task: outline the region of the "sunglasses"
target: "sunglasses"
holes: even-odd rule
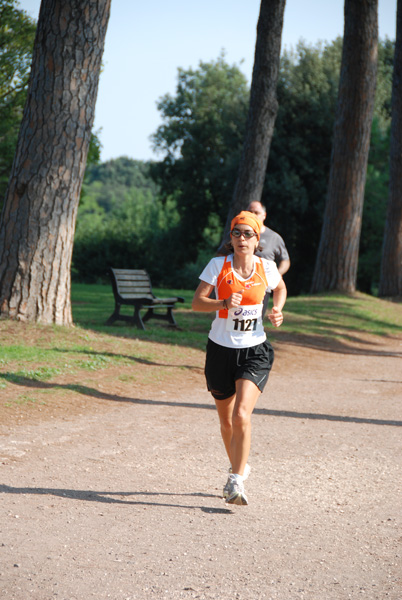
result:
[[[242,231],[238,229],[234,229],[231,231],[231,235],[236,238],[241,238],[239,237],[244,236],[245,239],[250,239],[255,236],[258,235],[253,231],[248,230],[246,231]]]

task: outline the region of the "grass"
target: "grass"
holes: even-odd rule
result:
[[[298,335],[318,335],[330,339],[357,337],[360,333],[381,336],[392,336],[402,333],[402,304],[395,303],[360,293],[350,295],[330,294],[289,298],[285,308],[285,325],[283,330]]]
[[[116,322],[111,326],[103,325],[114,310],[114,299],[110,285],[96,285],[74,284],[72,291],[72,302],[74,322],[80,327],[116,336],[136,338],[153,342],[159,342],[173,345],[188,346],[199,348],[205,348],[206,340],[206,335],[209,329],[212,318],[211,314],[192,313],[191,304],[194,291],[171,289],[154,289],[154,293],[158,296],[182,296],[185,300],[184,304],[177,304],[174,313],[178,325],[178,329],[166,325],[155,320],[147,322],[145,332],[122,322]],[[134,309],[130,307],[122,307],[122,314],[132,315]]]
[[[3,373],[1,374],[4,379],[10,381],[17,383],[28,379],[32,381],[46,381],[51,379],[55,376],[60,374],[60,369],[52,367],[40,367],[33,370],[22,369],[16,372],[10,373]]]
[[[87,285],[74,283],[72,289],[72,305],[75,327],[71,328],[33,324],[23,324],[7,321],[0,321],[0,391],[12,383],[45,382],[61,375],[98,371],[114,366],[122,367],[121,381],[136,380],[139,370],[133,371],[133,366],[149,365],[163,368],[164,362],[188,366],[189,349],[204,351],[213,314],[194,313],[191,308],[192,291],[155,289],[156,295],[179,295],[185,298],[184,304],[178,304],[174,314],[178,324],[177,329],[155,320],[147,322],[145,331],[139,330],[124,323],[106,327],[104,323],[113,311],[115,305],[110,285]],[[269,336],[275,343],[297,337],[329,343],[335,340],[355,341],[369,334],[383,337],[400,335],[402,331],[402,305],[363,294],[359,293],[352,295],[330,294],[289,298],[285,308],[285,321],[281,329],[274,329],[266,322]]]
[[[18,398],[6,403],[5,404],[6,407],[20,406],[28,404],[39,404],[44,405],[46,404],[43,400],[38,402],[38,398],[34,396],[31,396],[24,394],[18,397]]]
[[[284,310],[285,316],[284,326],[277,330],[273,330],[267,320],[267,327],[270,335],[276,340],[287,334],[317,336],[333,339],[356,337],[359,333],[386,336],[396,335],[402,331],[402,304],[388,301],[360,293],[345,295],[332,293],[323,295],[289,297]],[[201,348],[205,347],[206,336],[214,314],[193,313],[191,306],[193,291],[183,290],[154,290],[157,295],[178,295],[185,297],[185,303],[176,305],[175,316],[179,329],[170,328],[153,321],[148,322],[146,331],[141,331],[123,324],[116,324],[107,328],[104,323],[113,311],[114,303],[113,296],[110,286],[74,284],[72,296],[74,321],[81,327],[118,336],[133,337],[140,339]],[[126,307],[126,314],[131,314],[130,309]]]

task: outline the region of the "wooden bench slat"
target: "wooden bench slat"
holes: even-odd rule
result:
[[[151,296],[138,293],[131,293],[129,294],[121,293],[120,296],[126,300],[131,300],[129,299],[136,300],[140,300],[142,299],[149,300],[154,303],[154,298]]]
[[[148,295],[152,297],[153,295],[149,287],[136,286],[130,285],[126,285],[128,286],[118,286],[118,291],[121,293],[129,294],[134,293],[132,294]]]
[[[149,280],[145,279],[136,279],[125,277],[123,278],[116,278],[116,282],[123,285],[128,284],[140,285],[144,286],[151,287]]]

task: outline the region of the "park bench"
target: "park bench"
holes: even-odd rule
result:
[[[115,301],[115,308],[113,313],[106,322],[106,325],[110,325],[117,320],[122,320],[141,329],[145,329],[144,323],[152,318],[158,319],[166,321],[173,326],[177,326],[172,312],[177,302],[185,302],[183,297],[157,298],[153,292],[149,275],[146,270],[135,270],[110,268],[109,273],[111,280]],[[133,316],[124,315],[119,312],[122,305],[134,306],[134,311]],[[142,318],[140,313],[141,309],[148,309]],[[155,309],[166,309],[164,313],[155,312]]]

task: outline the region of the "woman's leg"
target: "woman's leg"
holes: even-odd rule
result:
[[[221,434],[223,441],[229,460],[231,465],[231,458],[230,451],[232,439],[232,416],[235,403],[235,395],[234,395],[224,400],[215,400],[215,402],[220,422],[220,426]]]
[[[249,456],[251,439],[251,416],[257,401],[261,393],[257,386],[251,381],[246,379],[238,379],[236,382],[236,392],[234,405],[232,408],[231,422],[232,434],[228,454],[230,458],[232,467],[232,472],[242,476]]]

